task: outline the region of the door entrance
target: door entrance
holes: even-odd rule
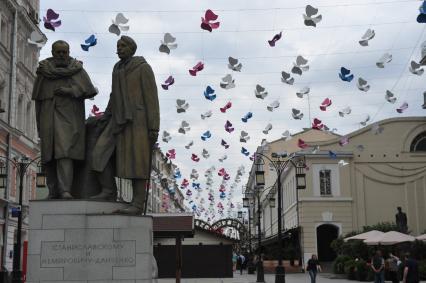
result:
[[[330,224],[324,224],[317,227],[317,247],[318,257],[319,261],[332,261],[336,258],[336,254],[332,248],[331,247],[331,242],[336,239],[338,238],[339,229],[337,226]]]

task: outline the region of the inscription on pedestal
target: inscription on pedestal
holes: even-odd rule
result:
[[[79,283],[150,282],[152,275],[152,217],[147,217],[120,215],[108,215],[102,211],[111,211],[125,207],[121,204],[115,204],[107,202],[77,201],[69,202],[55,201],[37,202],[31,202],[30,209],[32,217],[30,227],[28,252],[27,283],[58,283],[62,282],[67,283],[74,282]]]
[[[135,245],[135,241],[113,241],[113,242],[77,244],[73,243],[59,242],[42,242],[41,257],[41,267],[63,267],[73,265],[105,265],[110,267],[115,266],[134,266],[136,262]]]

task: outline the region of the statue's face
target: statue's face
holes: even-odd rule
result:
[[[120,59],[123,60],[130,58],[133,54],[133,50],[131,48],[127,43],[122,40],[118,40],[117,45],[117,54]]]
[[[65,67],[68,65],[69,61],[69,49],[68,45],[60,43],[56,44],[52,47],[52,55],[55,61],[56,66],[59,67]]]

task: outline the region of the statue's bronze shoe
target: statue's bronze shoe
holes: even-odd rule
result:
[[[117,197],[117,194],[112,192],[104,191],[102,191],[102,192],[94,196],[90,197],[91,200],[101,200],[112,201],[116,201]]]
[[[74,199],[74,197],[68,192],[66,191],[62,193],[60,199]]]
[[[139,208],[134,206],[128,206],[127,208],[119,209],[115,211],[114,212],[114,213],[130,215],[141,215],[142,213],[142,209]]]

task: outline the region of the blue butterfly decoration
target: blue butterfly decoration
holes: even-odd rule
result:
[[[341,67],[341,69],[339,75],[339,76],[342,81],[351,82],[353,80],[354,76],[353,74],[349,74],[352,72],[350,70],[345,68],[346,67]]]
[[[220,199],[224,199],[226,196],[225,192],[221,192],[220,195]]]
[[[210,131],[206,131],[206,132],[202,134],[201,138],[203,141],[207,141],[205,140],[211,137],[211,132]]]
[[[204,90],[204,95],[207,100],[214,101],[212,100],[216,99],[216,95],[214,94],[215,90],[209,86],[208,85],[205,91]]]
[[[85,40],[85,44],[81,44],[81,48],[85,51],[89,51],[89,47],[95,46],[97,44],[97,40],[94,34],[93,33],[90,37]]]
[[[242,147],[241,149],[241,153],[245,155],[245,156],[249,156],[250,154],[250,153],[246,148]]]
[[[248,119],[252,118],[253,114],[252,112],[248,112],[241,120],[245,123],[247,123]]]
[[[419,7],[420,13],[417,18],[417,22],[420,23],[426,23],[426,1],[423,1],[423,4]]]
[[[332,151],[329,151],[328,153],[330,158],[332,159],[336,159],[337,158],[337,154]]]
[[[177,179],[181,178],[182,176],[180,171],[179,170],[174,173],[174,178]]]
[[[200,187],[200,183],[192,183],[192,187],[197,190],[198,190],[202,189]]]

